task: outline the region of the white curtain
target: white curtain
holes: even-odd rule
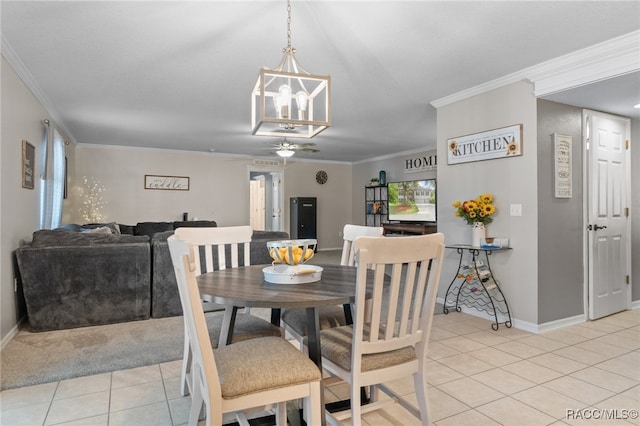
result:
[[[55,128],[51,130],[49,120],[44,120],[43,154],[43,169],[40,188],[41,193],[40,212],[40,229],[52,229],[60,226],[62,217],[62,208],[64,192],[65,156],[64,141],[60,133]]]

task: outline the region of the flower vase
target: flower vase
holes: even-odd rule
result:
[[[480,247],[482,242],[486,236],[486,229],[484,223],[480,222],[474,222],[472,226],[472,246],[476,247]]]

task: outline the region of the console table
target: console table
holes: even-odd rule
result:
[[[450,307],[461,313],[461,304],[485,312],[489,315],[494,317],[495,321],[491,326],[493,330],[498,330],[500,324],[504,324],[508,328],[512,327],[511,317],[507,301],[498,284],[491,269],[489,258],[493,251],[501,251],[510,250],[510,248],[479,247],[467,245],[447,245],[446,249],[455,249],[460,256],[457,271],[446,292],[443,310],[443,314],[448,314]],[[465,253],[471,256],[471,262],[463,266],[463,260]],[[484,261],[479,255],[483,253]]]
[[[383,235],[392,234],[401,234],[422,235],[436,233],[437,231],[437,225],[430,224],[412,223],[382,223],[383,229]]]

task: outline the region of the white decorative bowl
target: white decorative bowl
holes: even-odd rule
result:
[[[298,284],[315,282],[320,280],[323,268],[318,266],[310,265],[300,265],[292,266],[284,264],[275,264],[264,268],[263,267],[264,280],[270,283],[281,284]]]

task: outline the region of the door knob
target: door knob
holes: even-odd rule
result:
[[[588,225],[588,230],[594,230],[596,231],[600,229],[605,229],[608,227],[606,226],[598,226],[597,224],[595,225]]]

